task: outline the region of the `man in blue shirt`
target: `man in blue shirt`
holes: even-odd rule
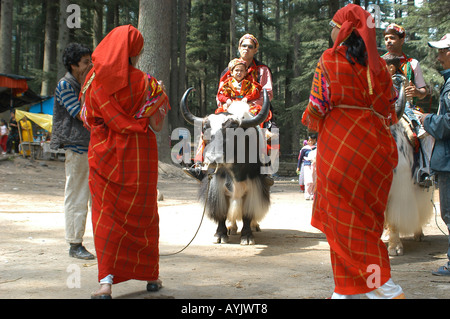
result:
[[[70,245],[69,256],[81,259],[95,259],[94,255],[87,251],[82,244],[85,228],[90,194],[88,182],[89,170],[87,153],[90,139],[90,133],[84,126],[80,117],[81,105],[78,97],[86,76],[92,65],[90,49],[78,43],[71,43],[65,50],[63,56],[63,62],[67,70],[65,76],[58,82],[55,92],[55,98],[53,114],[53,130],[50,148],[55,149],[61,148],[65,149],[65,168],[66,178],[64,203],[66,240]]]
[[[430,166],[437,176],[438,182],[441,216],[448,228],[450,233],[450,33],[448,33],[439,41],[431,42],[427,43],[430,47],[438,49],[438,60],[443,67],[442,73],[445,83],[440,93],[440,102],[438,114],[424,114],[420,119],[426,131],[435,138],[435,144],[431,158]],[[432,273],[435,275],[445,275],[450,276],[450,234],[449,236],[449,244],[447,253],[448,263]]]

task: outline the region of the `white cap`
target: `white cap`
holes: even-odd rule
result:
[[[450,33],[445,34],[442,39],[438,41],[430,42],[428,42],[428,45],[433,48],[441,49],[450,48]]]

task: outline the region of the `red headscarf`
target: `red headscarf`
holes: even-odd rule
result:
[[[144,45],[144,40],[140,31],[131,25],[123,25],[115,28],[103,39],[92,54],[93,68],[95,72],[95,77],[102,85],[107,94],[111,95],[128,85],[129,63],[129,58],[138,56],[142,50]]]
[[[359,5],[349,4],[337,11],[332,20],[340,29],[336,40],[333,47],[334,50],[351,35],[353,31],[363,39],[368,56],[368,66],[372,74],[371,78],[373,79],[373,74],[379,74],[382,66],[381,65],[377,48],[376,39],[376,32],[374,20],[370,13],[363,9]],[[373,81],[368,82],[373,84]]]
[[[148,75],[132,66],[129,61],[130,57],[138,56],[142,50],[144,43],[142,34],[134,27],[130,25],[115,27],[100,43],[92,54],[93,67],[86,77],[85,83],[81,92],[88,98],[95,95],[95,101],[87,102],[84,116],[87,127],[95,125],[97,117],[103,118],[110,128],[120,133],[139,132],[148,132],[149,118],[134,119],[134,117],[142,106],[148,93],[147,87],[149,80]],[[102,107],[109,102],[108,108]]]

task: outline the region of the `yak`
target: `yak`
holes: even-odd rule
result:
[[[415,180],[415,176],[418,172],[418,168],[414,164],[414,149],[412,145],[409,141],[406,133],[407,125],[405,118],[404,111],[406,100],[402,84],[399,89],[399,98],[396,104],[396,111],[399,122],[391,126],[390,128],[397,145],[398,155],[398,164],[394,171],[393,180],[390,191],[385,216],[386,231],[388,243],[388,251],[390,256],[403,255],[404,252],[402,243],[400,238],[400,234],[406,235],[413,234],[416,241],[420,241],[423,237],[422,228],[428,221],[433,213],[433,205],[432,201],[433,193],[433,187],[430,186],[426,187],[419,185]],[[429,136],[421,140],[422,147],[428,147],[433,144],[432,137]],[[421,156],[427,156],[427,152],[422,152]]]
[[[209,115],[204,118],[197,117],[190,112],[187,106],[187,99],[192,87],[185,92],[181,101],[180,108],[185,119],[189,124],[200,125],[206,144],[204,155],[205,160],[210,166],[209,172],[202,180],[199,193],[200,200],[205,206],[205,212],[209,218],[217,223],[215,238],[215,243],[229,243],[229,231],[226,225],[228,220],[235,226],[237,221],[242,221],[241,237],[240,241],[241,245],[254,245],[255,243],[252,227],[256,225],[264,218],[270,207],[270,186],[264,182],[265,175],[261,173],[267,164],[267,154],[264,150],[266,145],[265,139],[259,127],[266,119],[269,113],[270,104],[266,90],[263,91],[264,101],[261,111],[254,117],[249,113],[248,104],[244,102],[233,102],[229,107],[227,112]]]

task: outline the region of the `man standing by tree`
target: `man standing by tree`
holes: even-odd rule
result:
[[[427,43],[430,47],[438,49],[438,61],[442,64],[443,68],[442,74],[445,82],[440,94],[440,102],[438,114],[424,114],[420,119],[426,131],[435,138],[435,144],[431,158],[431,168],[436,174],[438,178],[438,182],[440,201],[440,207],[441,217],[450,232],[450,137],[450,33],[448,33],[439,41]],[[447,252],[448,261],[445,266],[441,266],[438,270],[433,272],[434,275],[445,275],[450,276],[450,235],[448,236],[449,244]]]
[[[82,244],[85,228],[90,194],[88,181],[89,170],[87,153],[90,139],[90,133],[84,126],[80,118],[81,107],[78,97],[88,71],[92,68],[91,56],[92,50],[78,43],[71,43],[65,50],[63,56],[63,62],[68,72],[58,83],[55,93],[52,140],[51,138],[51,149],[62,148],[66,150],[65,155],[65,168],[66,178],[64,203],[65,217],[66,240],[70,245],[69,256],[81,259],[95,259],[94,255],[87,251]]]

